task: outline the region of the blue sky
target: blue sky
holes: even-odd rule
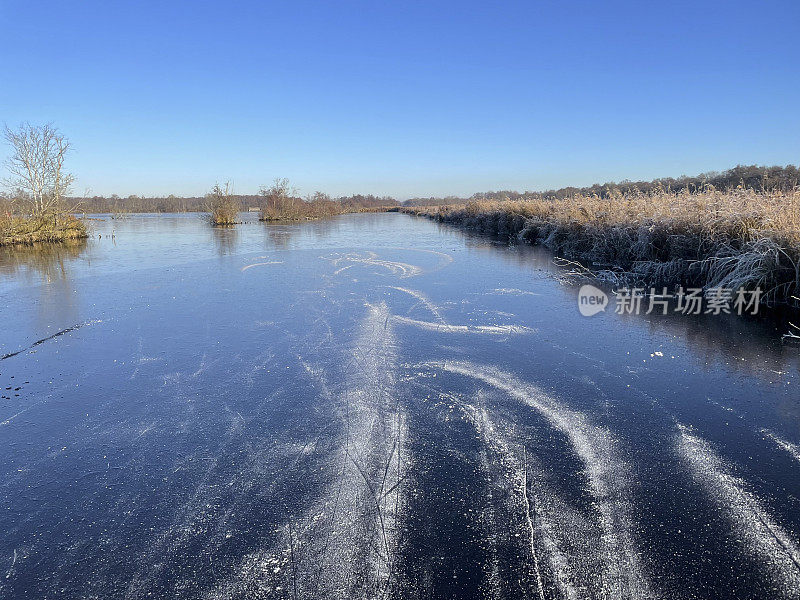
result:
[[[319,189],[335,195],[362,192],[400,197],[459,194],[496,189],[537,190],[604,181],[699,173],[744,164],[800,163],[800,35],[800,2],[599,2],[173,2],[127,2],[0,0],[0,120],[9,124],[55,122],[75,146],[68,165],[77,178],[75,193],[201,195],[216,181],[232,180],[238,193],[250,193],[277,177],[288,177],[304,194]]]

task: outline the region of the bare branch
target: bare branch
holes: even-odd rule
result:
[[[30,205],[32,214],[38,214],[63,211],[62,202],[74,180],[72,175],[64,171],[64,163],[70,147],[69,141],[51,124],[36,126],[24,122],[16,131],[4,126],[4,137],[11,146],[13,151],[6,163],[9,176],[3,180],[3,185],[12,191],[12,196]]]

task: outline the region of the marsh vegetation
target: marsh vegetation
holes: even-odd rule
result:
[[[579,262],[590,270],[592,276],[629,284],[761,289],[765,300],[777,303],[798,304],[800,293],[800,191],[759,191],[743,188],[724,192],[708,187],[700,192],[655,190],[648,193],[617,193],[607,197],[580,194],[566,198],[529,197],[516,200],[472,200],[466,203],[428,207],[405,207],[405,212],[546,247],[560,257]]]
[[[353,196],[334,199],[329,195],[319,191],[304,198],[300,197],[296,189],[291,187],[288,178],[277,178],[271,186],[262,188],[259,193],[260,221],[294,221],[318,219],[343,214],[362,212],[377,212],[397,207],[397,201],[388,197],[362,196]]]
[[[88,235],[85,225],[70,214],[65,198],[73,181],[73,176],[64,170],[64,160],[70,148],[69,141],[52,125],[35,126],[24,124],[16,130],[5,127],[5,138],[13,151],[6,163],[8,175],[4,181],[5,186],[13,191],[0,202],[0,245],[29,244],[66,241],[84,238]]]
[[[20,216],[15,216],[9,212],[4,211],[0,218],[0,246],[11,245],[33,245],[43,243],[62,242],[87,238],[88,234],[86,226],[83,222],[71,215],[61,214],[54,212],[43,214],[38,214],[26,217]]]
[[[229,182],[226,182],[224,188],[217,183],[207,196],[208,202],[207,209],[209,213],[209,218],[212,225],[225,226],[236,224],[238,220],[239,204],[232,195]]]
[[[304,220],[306,216],[317,217],[358,212],[370,212],[381,211],[388,207],[397,207],[400,203],[392,197],[363,194],[335,197],[319,192],[302,197],[290,187],[288,181],[279,178],[276,183],[263,187],[255,194],[230,193],[230,199],[235,205],[237,211],[255,211],[266,220]],[[80,212],[91,214],[103,214],[166,213],[209,212],[209,204],[212,193],[201,196],[147,196],[131,195],[124,197],[114,194],[110,196],[95,196],[70,199],[80,207]]]

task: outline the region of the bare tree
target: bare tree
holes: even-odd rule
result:
[[[265,197],[265,202],[262,208],[262,220],[265,220],[275,215],[282,214],[291,215],[295,213],[295,208],[297,189],[291,188],[288,178],[276,178],[272,186],[268,188],[265,186],[259,190],[259,195]]]
[[[4,184],[30,203],[32,212],[37,215],[63,210],[62,202],[74,180],[72,175],[64,171],[64,162],[70,146],[69,141],[51,124],[36,126],[25,123],[15,131],[6,126],[4,132],[6,141],[12,146],[12,155],[7,161],[7,166],[10,176],[4,180]]]
[[[306,201],[310,203],[315,202],[325,202],[325,203],[333,201],[330,195],[326,193],[319,191],[314,192],[314,193],[307,196]]]

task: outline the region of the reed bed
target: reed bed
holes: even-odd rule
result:
[[[712,189],[700,192],[621,194],[608,198],[582,195],[556,200],[534,197],[512,201],[472,201],[465,204],[428,207],[402,208],[404,212],[496,235],[505,236],[548,248],[560,257],[581,263],[597,278],[639,285],[745,289],[761,289],[764,302],[800,305],[800,191],[766,193],[743,189],[723,193]]]
[[[23,245],[32,245],[42,243],[61,242],[84,239],[88,237],[88,233],[85,223],[71,215],[65,215],[52,213],[29,217],[17,217],[7,214],[0,217],[0,246]]]

